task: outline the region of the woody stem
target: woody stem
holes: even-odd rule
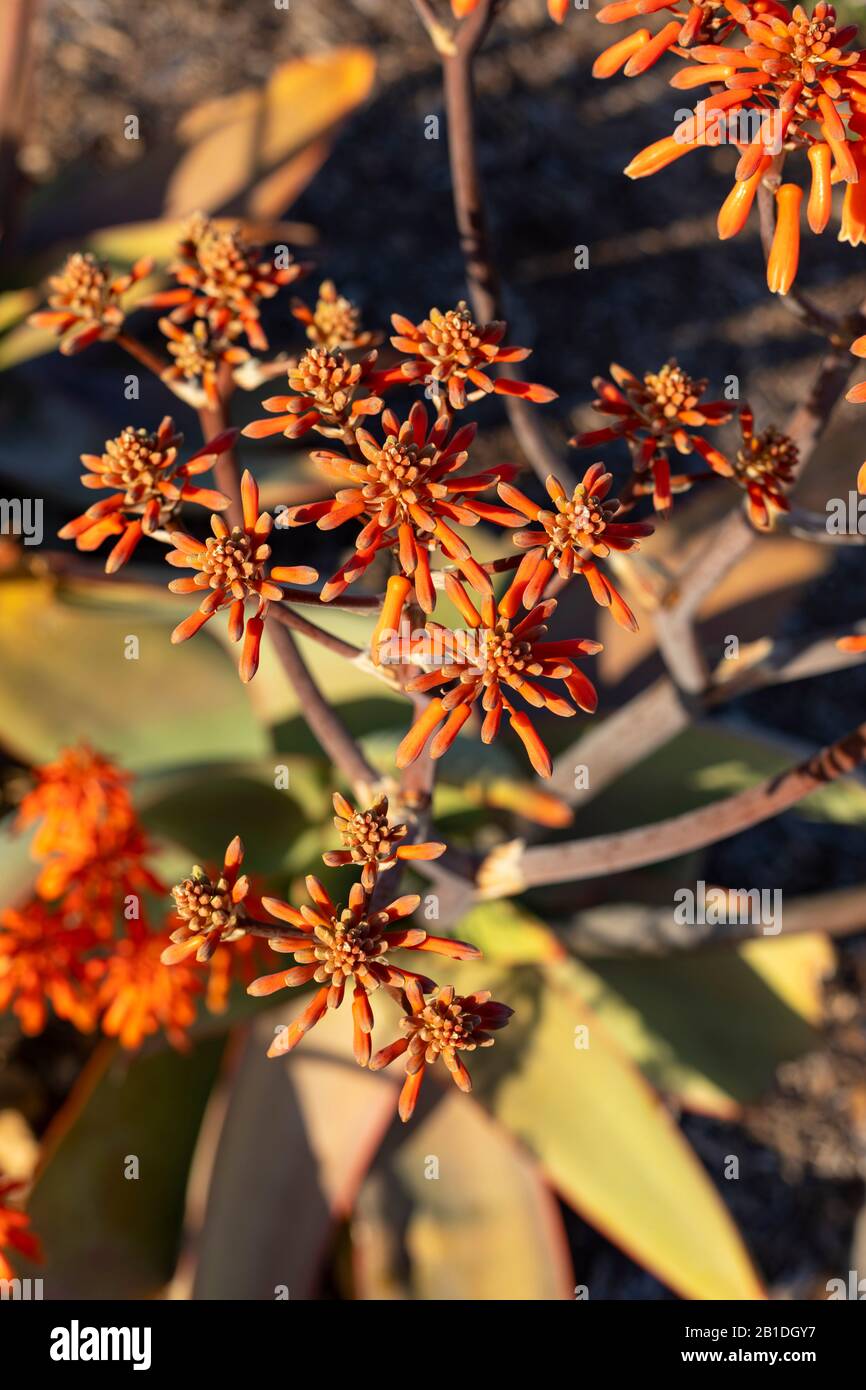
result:
[[[271,623],[268,627],[270,638],[283,667],[297,694],[302,714],[324,751],[346,778],[359,798],[366,803],[379,777],[366,759],[339,715],[324,698],[309,671],[291,633],[286,627]]]
[[[481,0],[478,6],[458,27],[452,53],[442,54],[444,94],[455,219],[464,260],[468,292],[475,317],[482,324],[501,317],[501,287],[493,253],[477,158],[474,111],[474,60],[504,0]],[[505,397],[506,410],[515,436],[533,469],[543,482],[554,471],[571,491],[576,481],[548,443],[544,431],[527,403],[515,397]],[[501,374],[510,376],[511,370],[505,366]]]
[[[775,775],[748,790],[689,813],[627,831],[527,849],[514,866],[521,888],[550,883],[566,882],[619,872],[671,859],[688,852],[708,846],[777,815],[815,791],[860,766],[866,758],[866,722],[783,775]]]
[[[114,341],[139,363],[153,373],[157,378],[161,378],[169,366],[168,362],[150,349],[131,333],[125,331],[118,333]]]
[[[213,473],[218,487],[230,500],[226,515],[231,526],[241,526],[243,522],[240,488],[240,469],[235,448],[231,448],[220,455],[214,464]],[[234,388],[230,365],[221,362],[217,379],[219,401],[215,407],[208,405],[202,407],[198,413],[204,442],[227,429],[230,424],[229,402]]]

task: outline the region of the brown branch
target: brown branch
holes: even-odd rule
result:
[[[37,0],[7,0],[0,8],[0,240],[8,252],[17,224],[17,199],[24,183],[18,167],[18,150],[27,119],[27,105],[30,71],[30,44],[32,24],[36,17]]]
[[[481,0],[478,6],[458,28],[452,53],[442,55],[444,95],[455,218],[463,256],[469,296],[475,317],[482,324],[502,318],[501,285],[493,252],[478,163],[474,111],[474,61],[503,0]],[[505,398],[507,415],[520,447],[542,482],[554,471],[570,491],[576,485],[570,469],[548,444],[544,430],[530,405],[516,397]],[[502,376],[514,375],[510,368],[502,368]]]
[[[293,604],[314,606],[319,608],[374,613],[380,610],[384,601],[384,594],[371,595],[346,593],[324,604],[320,593],[313,589],[302,589],[284,585],[283,590],[284,600]]]
[[[313,732],[323,750],[346,778],[364,805],[368,804],[373,789],[379,781],[378,775],[366,759],[339,715],[325,700],[307,668],[291,632],[284,626],[268,624],[270,639],[298,697],[302,716]]]
[[[679,734],[690,722],[689,712],[671,679],[660,679],[597,725],[591,726],[586,734],[556,758],[549,788],[573,804],[583,802],[596,796],[619,777]],[[575,768],[585,766],[589,772],[589,787],[575,790]]]
[[[725,839],[786,810],[810,794],[859,766],[866,756],[866,722],[835,743],[784,773],[768,778],[757,786],[690,813],[626,831],[517,851],[509,858],[499,850],[480,867],[479,884],[489,897],[495,895],[497,870],[500,874],[499,893],[520,891],[531,886],[599,877],[671,859]],[[501,878],[507,874],[507,889],[502,887]]]
[[[550,788],[573,804],[584,805],[631,768],[653,754],[687,728],[696,714],[710,711],[742,695],[771,686],[811,678],[862,663],[864,655],[840,651],[836,643],[838,636],[866,631],[866,621],[829,633],[808,634],[799,639],[763,639],[742,650],[738,661],[721,661],[713,673],[713,680],[697,702],[685,701],[671,678],[662,678],[631,700],[563,752],[555,762]],[[589,771],[589,786],[575,789],[575,768],[585,766]]]
[[[160,380],[164,372],[169,369],[169,362],[150,349],[136,337],[127,331],[118,332],[114,340],[117,345],[123,349],[138,362],[154,374]]]
[[[436,49],[440,54],[447,55],[454,52],[454,38],[452,32],[438,20],[428,0],[411,0],[412,5],[419,17]]]
[[[326,649],[351,662],[355,663],[365,655],[362,649],[340,638],[279,604],[272,604],[269,609],[270,619],[313,640]]]
[[[241,477],[236,448],[223,452],[215,462],[213,472],[218,489],[230,497],[230,504],[225,512],[230,526],[243,526],[243,516],[240,489]],[[221,362],[218,373],[219,404],[215,407],[205,406],[198,411],[200,425],[205,442],[226,430],[230,426],[229,403],[235,386],[230,365]]]

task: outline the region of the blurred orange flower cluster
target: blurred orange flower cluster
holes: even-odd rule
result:
[[[0,1172],[0,1280],[11,1280],[15,1273],[3,1250],[12,1250],[30,1261],[41,1261],[41,1244],[29,1229],[29,1219],[18,1204],[26,1185],[19,1180],[5,1179]]]
[[[21,801],[17,821],[20,830],[36,827],[30,852],[41,865],[31,901],[0,913],[0,1009],[12,1008],[26,1034],[37,1034],[45,1028],[49,1009],[85,1033],[97,1027],[129,1048],[138,1047],[144,1038],[162,1026],[173,1043],[179,1044],[195,1015],[194,998],[201,986],[192,970],[168,978],[159,963],[160,943],[148,919],[147,894],[164,895],[164,886],[148,864],[152,850],[135,814],[127,775],[88,746],[65,749],[55,761],[34,770],[34,784]]]

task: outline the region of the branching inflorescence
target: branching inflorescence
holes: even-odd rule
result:
[[[160,1027],[180,1046],[193,1020],[199,995],[221,1009],[233,974],[257,997],[299,987],[313,990],[299,1015],[276,1035],[269,1055],[286,1055],[351,990],[353,1055],[375,1071],[405,1057],[400,1115],[410,1118],[426,1067],[441,1058],[459,1088],[471,1088],[462,1054],[490,1045],[512,1011],[483,991],[464,994],[404,965],[404,951],[465,962],[480,954],[473,946],[413,924],[420,897],[398,891],[406,866],[438,860],[447,847],[428,833],[436,760],[474,730],[485,745],[510,730],[540,777],[551,776],[553,757],[532,719],[595,712],[599,696],[580,663],[602,650],[594,638],[556,629],[557,602],[575,577],[623,629],[635,631],[638,620],[619,588],[653,523],[633,514],[643,502],[664,519],[678,494],[707,479],[740,489],[751,525],[766,531],[784,511],[801,461],[802,434],[756,423],[748,403],[705,399],[709,384],[673,361],[637,373],[616,365],[593,382],[603,426],[570,440],[580,450],[621,444],[625,478],[594,459],[567,486],[534,457],[546,493],[519,479],[519,465],[480,453],[473,407],[500,396],[517,422],[557,398],[553,389],[515,374],[531,350],[510,344],[492,292],[477,293],[485,240],[479,231],[467,302],[417,318],[392,313],[390,337],[364,327],[358,308],[325,279],[312,305],[293,297],[290,310],[303,335],[297,354],[270,359],[262,307],[309,270],[283,247],[267,250],[250,243],[239,226],[197,214],[184,229],[160,287],[141,284],[156,272],[148,259],[120,275],[88,253],[72,255],[48,284],[48,304],[31,322],[56,334],[65,353],[112,341],[155,374],[171,394],[199,412],[203,444],[188,454],[169,414],[155,429],[133,424],[84,459],[84,487],[107,493],[59,531],[87,553],[111,540],[105,571],[116,575],[146,538],[166,546],[166,563],[189,572],[168,585],[199,605],[174,627],[172,642],[185,642],[225,611],[244,683],[255,678],[266,627],[312,728],[355,797],[333,796],[339,847],[323,853],[325,866],[358,871],[344,906],[311,874],[300,906],[261,893],[242,872],[244,845],[234,837],[219,867],[197,867],[172,889],[173,909],[164,929],[151,927],[146,899],[165,895],[121,771],[88,748],[69,750],[34,774],[18,822],[38,826],[33,848],[41,865],[32,900],[0,917],[0,1007],[13,1007],[27,1033],[43,1028],[48,1008],[85,1031],[98,1026],[131,1048]],[[806,153],[810,175],[807,221],[816,234],[829,224],[833,184],[846,184],[840,239],[857,245],[866,233],[863,148],[866,135],[866,57],[824,0],[810,14],[769,0],[615,0],[596,15],[604,25],[656,18],[603,51],[594,75],[637,77],[667,56],[683,63],[671,81],[676,91],[710,88],[672,134],[637,154],[626,171],[634,179],[655,173],[693,149],[729,142],[737,151],[735,182],[718,215],[721,239],[737,234],[759,199],[770,290],[787,295],[798,271],[801,187],[781,177],[788,157]],[[412,702],[412,722],[395,749],[397,783],[379,777],[307,670],[289,629],[294,628],[389,682]],[[275,517],[261,507],[259,483],[235,458],[240,434],[253,442],[280,438],[306,449],[325,486]],[[476,46],[497,8],[495,0],[452,0],[452,31],[420,0],[415,5],[447,63],[472,64],[459,40],[470,29]],[[298,604],[369,611],[370,637],[360,651],[294,613]],[[314,527],[348,542],[321,588],[317,568],[273,554],[284,541],[310,548]],[[286,385],[241,432],[229,424],[231,397],[281,377]],[[401,1009],[400,1036],[374,1053],[372,996],[389,994]],[[470,149],[463,151],[457,216],[467,226],[483,225]],[[161,354],[128,331],[132,309],[158,309]],[[866,357],[866,343],[843,322],[833,325],[832,346]],[[276,973],[258,974],[261,941],[294,962]],[[113,925],[121,903],[140,907],[119,939]],[[450,120],[470,132],[471,121],[452,90]],[[502,543],[495,561],[475,541],[492,534]],[[432,620],[443,596],[459,624]],[[566,0],[547,0],[551,18],[565,20]],[[208,534],[195,518],[201,506],[211,514]],[[866,638],[851,636],[842,645],[862,651]],[[402,810],[393,823],[386,789]],[[195,481],[213,468],[216,487]],[[864,383],[848,399],[866,401]]]

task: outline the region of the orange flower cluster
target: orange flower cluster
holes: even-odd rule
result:
[[[295,318],[304,325],[307,337],[313,345],[328,351],[350,351],[354,349],[366,349],[381,341],[382,335],[362,328],[360,311],[349,299],[339,294],[333,281],[327,280],[321,284],[315,310],[310,310],[308,306],[298,299],[292,301],[292,312]]]
[[[247,877],[238,875],[244,852],[238,837],[229,845],[222,871],[215,880],[198,867],[172,890],[181,922],[161,956],[163,963],[175,967],[193,955],[206,962],[221,943],[238,942],[264,927],[272,950],[295,958],[292,967],[252,980],[247,992],[256,997],[270,996],[284,988],[318,986],[300,1015],[276,1036],[267,1053],[274,1058],[291,1052],[328,1011],[340,1008],[351,986],[354,1055],[359,1065],[384,1066],[406,1048],[386,1049],[371,1062],[374,1019],[370,998],[381,987],[402,1004],[408,1020],[432,1010],[441,1020],[425,1061],[433,1062],[440,1054],[458,1086],[467,1091],[472,1085],[457,1052],[493,1044],[488,1031],[504,1026],[512,1011],[504,1005],[489,1004],[489,995],[454,999],[452,991],[438,991],[434,981],[405,967],[392,953],[406,950],[437,954],[457,960],[479,959],[481,953],[468,943],[429,934],[425,929],[405,924],[421,903],[418,895],[408,894],[378,906],[380,876],[398,863],[435,859],[446,851],[440,842],[412,843],[407,824],[390,822],[388,799],[380,794],[366,810],[356,809],[343,795],[334,794],[335,822],[344,848],[322,854],[329,867],[360,866],[362,879],[351,886],[346,907],[339,906],[315,876],[305,878],[310,901],[298,907],[276,898],[250,899]],[[399,1111],[405,1122],[413,1112],[420,1082],[416,1044],[411,1053]]]
[[[56,761],[34,770],[35,786],[23,797],[18,816],[18,828],[36,827],[30,852],[41,864],[34,898],[23,906],[0,913],[0,1009],[12,1008],[26,1034],[33,1035],[45,1029],[49,1008],[83,1032],[92,1031],[100,1020],[103,1033],[118,1037],[124,1047],[134,1048],[161,1026],[176,1045],[195,1016],[194,998],[201,986],[192,970],[168,978],[159,965],[160,942],[147,921],[146,894],[162,894],[165,888],[149,867],[150,847],[140,827],[131,800],[128,777],[109,761],[84,746],[65,750]],[[117,921],[124,921],[124,935],[117,937]]]
[[[172,364],[161,373],[161,378],[172,390],[197,408],[204,406],[217,409],[220,403],[220,373],[223,366],[230,371],[250,360],[250,353],[235,342],[242,331],[238,323],[230,323],[222,334],[213,334],[204,318],[195,319],[189,328],[183,328],[168,318],[160,318],[158,325],[160,330],[168,340],[167,349],[173,360]]]
[[[316,346],[308,350],[297,363],[288,369],[288,381],[292,395],[271,397],[263,401],[264,408],[278,417],[251,422],[241,433],[255,439],[281,434],[290,439],[299,438],[313,429],[327,437],[346,438],[359,418],[380,413],[384,404],[375,391],[386,383],[383,374],[374,372],[378,354],[373,350],[355,364],[343,351]],[[362,390],[371,394],[358,395]]]
[[[423,639],[412,641],[410,661],[434,669],[410,680],[406,688],[415,692],[441,691],[428,704],[397,749],[397,767],[409,766],[429,744],[430,757],[439,758],[448,750],[479,702],[485,712],[481,730],[482,742],[491,743],[498,735],[504,713],[526,751],[532,766],[540,776],[549,777],[553,769],[550,755],[526,712],[515,707],[513,700],[517,694],[529,705],[566,718],[576,714],[575,705],[591,714],[597,708],[597,694],[591,682],[575,664],[576,657],[598,653],[602,645],[589,639],[545,640],[546,622],[556,610],[556,599],[548,599],[535,606],[517,624],[511,625],[523,601],[525,585],[514,581],[496,607],[493,596],[484,598],[479,612],[460,581],[448,574],[445,589],[467,623],[467,630],[453,631],[428,621]],[[538,682],[542,680],[561,680],[574,703]]]
[[[647,374],[642,381],[621,367],[611,365],[612,383],[599,376],[593,383],[600,396],[592,404],[600,413],[614,417],[614,423],[600,430],[583,433],[571,441],[578,447],[592,447],[621,438],[630,444],[636,496],[652,488],[656,509],[666,515],[672,504],[673,493],[687,491],[695,481],[710,474],[671,474],[670,453],[686,455],[696,451],[716,474],[730,480],[746,493],[746,512],[757,529],[770,530],[775,514],[791,509],[785,493],[794,481],[800,453],[792,440],[772,426],[756,434],[751,406],[744,405],[739,412],[740,444],[730,457],[695,432],[696,428],[721,425],[730,419],[732,409],[726,402],[701,402],[708,382],[693,380],[672,360],[657,373]],[[606,539],[612,549],[625,549],[646,533],[643,523],[620,526],[613,522],[614,540],[605,529],[598,534],[603,546]],[[569,505],[562,489],[557,490],[560,517],[538,515],[548,537],[561,537],[566,533],[561,511]],[[588,577],[598,602],[604,602],[604,590],[612,587],[606,577]],[[620,611],[614,590],[609,599],[613,617],[628,627],[629,610]],[[545,558],[552,565],[552,540],[544,551],[536,551],[538,568]],[[592,466],[584,480],[584,488],[604,470],[600,464]],[[516,537],[518,544],[537,544],[538,532]],[[645,488],[641,480],[649,471],[652,481]],[[530,579],[529,597],[535,596]],[[592,514],[598,517],[597,502]]]
[[[390,410],[382,415],[383,442],[361,428],[354,432],[354,447],[360,458],[319,450],[310,455],[326,473],[353,486],[338,490],[334,499],[297,506],[284,513],[285,523],[292,527],[315,522],[319,529],[330,530],[353,520],[364,520],[352,557],[330,578],[321,593],[325,603],[339,596],[363,575],[382,549],[394,550],[402,575],[413,584],[418,603],[427,614],[434,610],[436,601],[429,556],[438,550],[459,568],[468,582],[481,593],[492,593],[490,580],[453,528],[455,523],[474,527],[480,519],[507,522],[514,516],[504,508],[478,500],[478,494],[493,487],[500,478],[512,476],[515,470],[504,464],[481,474],[462,474],[477,427],[464,426],[451,435],[448,415],[441,415],[431,424],[424,406],[417,401],[403,424]]]
[[[238,225],[224,225],[198,212],[190,221],[180,243],[178,257],[168,268],[180,287],[155,294],[147,302],[149,307],[171,308],[170,319],[175,323],[183,323],[195,318],[204,319],[214,339],[233,338],[243,333],[254,350],[267,350],[268,343],[260,322],[260,303],[303,275],[308,268],[286,256],[286,265],[278,266],[275,258],[265,259],[262,249],[247,242]]]
[[[501,484],[498,490],[502,499],[542,529],[521,531],[514,534],[514,544],[527,551],[515,575],[515,585],[522,587],[522,600],[524,608],[531,608],[538,603],[555,571],[565,581],[577,572],[584,577],[596,602],[609,609],[615,620],[626,629],[636,630],[638,625],[634,615],[611,581],[594,561],[608,557],[612,551],[627,552],[638,547],[640,541],[653,533],[653,526],[645,522],[619,522],[615,520],[621,505],[617,499],[606,500],[614,479],[601,463],[592,464],[569,498],[563,485],[553,475],[546,480],[546,488],[554,507],[553,511],[544,509],[509,484]]]
[[[442,687],[401,747],[400,757],[411,761],[431,737],[435,757],[447,748],[478,702],[484,709],[483,738],[493,739],[505,714],[537,769],[549,774],[551,759],[526,713],[511,702],[515,691],[531,706],[573,715],[575,705],[536,682],[535,676],[563,679],[577,706],[595,708],[595,692],[570,657],[599,649],[597,644],[573,640],[556,653],[532,651],[555,604],[543,605],[548,580],[584,576],[595,599],[625,627],[637,627],[633,613],[598,561],[632,549],[653,529],[646,523],[617,520],[620,505],[608,495],[613,478],[595,464],[569,499],[553,477],[547,485],[555,510],[545,510],[511,485],[517,469],[507,462],[473,470],[470,459],[477,426],[454,424],[454,414],[494,393],[543,404],[556,398],[551,388],[510,375],[530,350],[506,344],[505,322],[476,323],[464,301],[444,312],[434,308],[418,322],[393,314],[395,360],[380,366],[373,333],[363,329],[358,309],[326,279],[313,309],[296,299],[291,309],[311,344],[287,369],[289,393],[265,399],[266,415],[242,431],[249,438],[322,436],[336,445],[312,451],[311,458],[334,483],[333,495],[286,509],[279,523],[291,529],[313,523],[323,532],[357,522],[353,549],[316,596],[325,603],[337,600],[379,560],[391,570],[371,643],[372,660],[380,663],[387,637],[402,627],[406,610],[430,616],[444,585],[479,640],[474,655],[465,634],[450,634],[446,663],[420,677],[422,688]],[[59,532],[86,552],[113,538],[105,569],[113,573],[129,560],[144,535],[170,539],[167,563],[193,572],[168,583],[172,593],[195,595],[199,606],[172,631],[173,643],[185,642],[226,609],[230,637],[241,645],[238,673],[246,683],[256,675],[268,606],[286,599],[282,585],[312,585],[319,575],[310,565],[271,565],[273,517],[259,510],[259,486],[247,470],[241,481],[242,519],[232,527],[218,514],[231,504],[224,494],[190,481],[235,444],[235,431],[225,430],[181,463],[180,436],[167,416],[155,433],[129,427],[106,445],[103,455],[85,455],[84,486],[109,492]],[[223,408],[230,386],[223,373],[249,354],[237,344],[243,334],[254,349],[266,346],[259,322],[259,304],[303,273],[296,263],[278,268],[245,242],[239,230],[198,215],[190,223],[171,268],[178,285],[147,301],[172,313],[160,322],[175,362],[154,368],[170,386]],[[508,528],[526,554],[519,560],[479,564],[462,532],[481,522]],[[389,390],[419,386],[434,404],[433,418],[419,401],[403,417],[385,406]],[[209,508],[211,534],[201,539],[177,525],[185,501]],[[494,574],[517,567],[516,579],[495,613]],[[144,362],[149,351],[132,338],[123,344]],[[256,379],[271,377],[277,364],[258,363]],[[514,622],[521,603],[533,622]],[[663,463],[660,451],[651,461],[660,478]],[[542,529],[520,529],[527,518]],[[479,597],[475,608],[464,585]]]
[[[771,426],[759,434],[755,434],[753,413],[747,404],[740,412],[741,444],[733,461],[734,479],[746,492],[747,511],[754,525],[761,530],[770,529],[775,512],[790,511],[790,505],[783,490],[793,483],[800,454],[794,442]]]
[[[22,1181],[5,1178],[0,1173],[0,1280],[11,1280],[14,1276],[13,1269],[3,1250],[13,1250],[28,1260],[38,1262],[43,1258],[40,1243],[29,1229],[29,1219],[17,1204],[26,1186]]]
[[[30,315],[28,321],[32,326],[50,331],[60,339],[60,351],[66,355],[78,353],[97,341],[115,338],[124,324],[125,314],[121,300],[131,287],[150,273],[153,262],[147,257],[135,263],[128,274],[115,276],[108,265],[89,253],[76,252],[69,256],[61,270],[49,279],[48,309]]]
[[[508,1006],[492,999],[490,990],[459,997],[451,986],[439,989],[426,1001],[417,980],[408,980],[405,989],[405,997],[408,1008],[400,1023],[403,1036],[379,1051],[370,1060],[370,1070],[383,1069],[401,1055],[406,1054],[405,1079],[399,1100],[399,1114],[405,1123],[414,1111],[426,1068],[441,1059],[458,1088],[467,1093],[472,1089],[471,1079],[459,1053],[492,1046],[495,1040],[492,1034],[506,1025],[513,1012]]]
[[[83,454],[80,459],[88,471],[80,479],[88,489],[114,489],[110,495],[64,526],[58,534],[61,539],[74,539],[78,550],[95,551],[107,537],[119,536],[106,561],[105,572],[114,573],[129,560],[143,537],[169,525],[183,502],[190,502],[220,511],[229,505],[229,499],[218,491],[197,486],[188,479],[210,469],[219,455],[229,449],[238,435],[236,430],[225,431],[201,447],[182,464],[178,462],[178,449],[183,440],[170,417],[166,416],[155,433],[129,426],[115,438],[106,442],[102,456]]]
[[[617,364],[610,364],[612,382],[599,376],[592,383],[599,396],[592,404],[596,411],[613,419],[613,423],[601,429],[583,433],[571,441],[577,448],[589,448],[621,438],[627,440],[632,450],[633,466],[637,475],[651,473],[655,508],[664,514],[672,506],[670,453],[688,455],[696,451],[717,474],[730,477],[733,471],[730,462],[696,430],[705,427],[716,427],[731,418],[732,410],[726,402],[701,402],[708,381],[691,379],[672,359],[657,372],[647,373],[642,379]]]
[[[427,318],[417,325],[399,314],[391,315],[396,334],[391,339],[392,345],[410,357],[400,365],[399,372],[405,380],[422,382],[429,387],[438,410],[444,407],[444,396],[452,409],[458,410],[490,393],[512,395],[538,403],[546,403],[556,398],[556,393],[546,387],[501,376],[494,379],[488,374],[494,366],[524,361],[530,354],[530,349],[501,346],[508,326],[502,321],[482,326],[476,325],[465,302],[461,301],[456,308],[443,313],[434,307]]]
[[[392,825],[389,820],[389,805],[387,796],[379,793],[368,810],[359,811],[339,793],[334,793],[333,800],[335,813],[334,824],[345,848],[323,854],[323,861],[328,867],[361,866],[361,886],[370,894],[375,888],[379,873],[401,862],[427,861],[440,857],[447,847],[441,842],[405,843],[410,828],[404,824]]]
[[[670,80],[679,91],[707,85],[712,89],[674,133],[640,151],[624,171],[634,179],[653,174],[694,149],[729,142],[739,150],[736,181],[718,216],[718,233],[722,240],[736,235],[745,224],[760,183],[767,178],[775,196],[776,224],[767,267],[768,288],[785,295],[794,283],[799,261],[802,188],[794,182],[780,183],[781,166],[790,152],[805,151],[811,168],[807,220],[812,232],[821,234],[830,219],[832,184],[846,183],[840,239],[857,246],[866,234],[863,139],[866,134],[866,50],[848,48],[857,35],[857,26],[837,28],[835,9],[824,0],[819,0],[810,16],[800,4],[791,11],[773,0],[751,5],[725,0],[729,18],[719,25],[718,5],[697,5],[693,33],[671,20],[653,40],[645,29],[620,42],[598,60],[596,75],[606,77],[623,67],[628,76],[645,69],[667,49],[693,61]],[[605,6],[597,18],[609,21],[674,7],[651,0]],[[743,38],[743,47],[722,40]]]
[[[212,536],[201,542],[183,532],[173,532],[170,537],[175,548],[166,555],[169,565],[196,570],[195,577],[172,580],[168,586],[173,593],[204,595],[198,609],[172,632],[172,643],[184,642],[197,633],[220,609],[229,608],[229,635],[235,642],[244,639],[239,665],[241,680],[249,683],[258,668],[262,633],[270,601],[282,601],[281,583],[305,585],[318,579],[317,571],[307,566],[281,566],[266,570],[266,563],[272,553],[267,541],[273,526],[273,516],[259,512],[259,489],[248,470],[242,477],[243,525],[230,528],[217,514],[211,517]],[[246,616],[245,607],[248,599],[256,603],[254,616]]]

